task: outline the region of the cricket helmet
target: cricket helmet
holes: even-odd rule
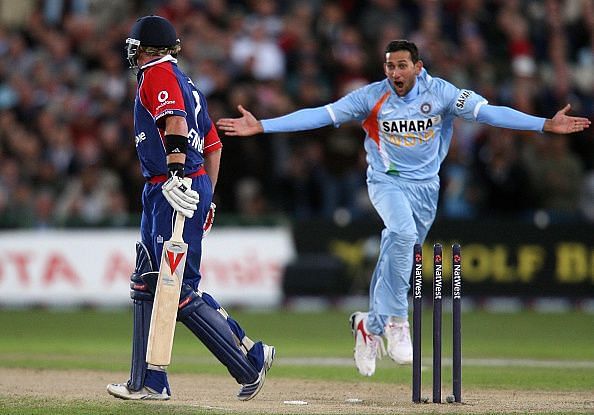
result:
[[[139,18],[132,27],[129,36],[126,40],[126,45],[127,59],[131,68],[136,68],[138,64],[137,60],[140,47],[169,48],[173,48],[181,43],[177,36],[174,26],[166,19],[160,16],[152,15]]]

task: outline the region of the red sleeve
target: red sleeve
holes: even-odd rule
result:
[[[215,128],[214,123],[211,122],[211,127],[204,140],[204,145],[203,154],[207,154],[222,148],[222,143]]]
[[[185,106],[181,90],[176,77],[171,68],[170,64],[162,64],[151,67],[145,71],[139,91],[141,101],[143,105],[151,114],[156,122],[165,115],[173,115],[186,116]]]

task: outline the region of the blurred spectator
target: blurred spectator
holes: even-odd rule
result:
[[[267,38],[274,39],[278,38],[283,29],[283,23],[278,6],[279,2],[275,0],[248,0],[250,12],[246,17],[246,23],[249,27],[253,25],[262,27],[264,34]]]
[[[125,206],[119,194],[119,180],[112,172],[102,169],[97,163],[85,166],[78,177],[69,182],[57,202],[56,211],[58,221],[65,224],[90,225],[118,224],[122,219],[122,215],[126,215]]]
[[[398,0],[371,0],[364,6],[360,17],[357,21],[358,25],[362,33],[368,41],[373,42],[378,41],[377,37],[380,32],[376,29],[381,26],[386,22],[393,26],[402,28],[405,30],[411,29],[406,25],[410,23],[406,17],[407,13],[402,13]],[[422,50],[423,46],[417,44]]]
[[[286,168],[281,177],[279,186],[280,206],[283,211],[290,212],[293,217],[302,220],[311,219],[317,216],[331,216],[330,208],[326,202],[324,193],[328,182],[328,174],[324,165],[323,154],[323,146],[320,142],[308,140],[296,147],[289,157]]]
[[[538,206],[546,210],[553,220],[567,220],[576,219],[579,214],[580,191],[583,183],[583,168],[579,159],[569,151],[568,137],[564,135],[548,135],[545,139],[532,142],[527,148],[524,161],[529,171],[532,191],[534,192]]]
[[[235,114],[238,102],[252,108],[258,117],[273,117],[299,107],[313,107],[334,99],[368,81],[378,80],[377,65],[381,65],[385,44],[396,38],[411,38],[421,47],[423,60],[429,71],[482,94],[493,104],[509,105],[535,115],[551,117],[557,109],[571,102],[573,114],[594,118],[594,0],[559,1],[421,0],[328,1],[218,0],[151,0],[128,2],[113,0],[24,0],[0,2],[0,226],[51,227],[71,224],[120,226],[140,219],[139,192],[143,180],[136,166],[131,113],[135,81],[122,58],[123,41],[137,16],[153,13],[164,15],[177,25],[182,43],[183,67],[209,99],[212,119]],[[594,128],[566,139],[542,141],[546,146],[533,143],[529,134],[493,133],[477,124],[456,122],[452,149],[442,169],[443,216],[471,217],[485,211],[521,218],[527,207],[565,212],[564,217],[592,219],[591,177],[594,173]],[[224,155],[216,196],[219,214],[232,213],[255,218],[278,213],[301,218],[333,218],[338,210],[354,218],[368,213],[361,133],[344,125],[340,130],[322,129],[307,144],[297,136],[277,135],[270,140],[224,140]],[[522,192],[535,198],[520,198]]]
[[[242,72],[245,76],[258,80],[279,80],[284,76],[285,70],[285,65],[284,56],[279,46],[271,35],[267,32],[267,28],[263,21],[255,21],[247,24],[246,31],[233,43],[231,51],[231,57],[232,61],[242,68]]]
[[[42,189],[35,195],[31,227],[38,229],[42,229],[53,228],[59,225],[55,216],[55,195],[50,189]]]
[[[477,216],[479,193],[475,188],[475,184],[472,177],[471,163],[472,159],[463,149],[463,145],[459,139],[455,138],[452,140],[448,154],[442,165],[440,173],[441,188],[440,189],[440,199],[441,201],[438,214],[446,218],[459,219],[472,219]]]
[[[162,1],[160,6],[156,10],[154,14],[159,15],[167,19],[175,26],[179,26],[187,24],[197,9],[196,3],[192,0],[171,0],[169,1]]]
[[[315,34],[319,37],[319,41],[323,43],[323,47],[326,48],[330,47],[337,41],[339,36],[346,24],[347,19],[345,10],[341,8],[340,3],[331,1],[329,2],[322,2],[320,8],[315,26]]]
[[[238,181],[235,188],[236,202],[238,208],[241,213],[240,217],[244,220],[256,220],[266,214],[270,213],[268,205],[268,202],[264,196],[262,187],[259,181],[251,177],[245,177]]]
[[[581,193],[580,202],[580,210],[584,218],[589,222],[594,224],[594,171],[592,171],[586,175],[584,179]]]
[[[341,32],[337,40],[332,49],[333,57],[336,65],[334,69],[335,89],[339,96],[343,96],[354,90],[363,86],[370,82],[366,75],[366,67],[367,59],[366,52],[363,47],[363,40],[358,29],[352,26],[347,26]]]
[[[481,205],[481,211],[489,215],[513,217],[513,215],[524,214],[530,209],[534,207],[530,189],[530,177],[524,162],[519,156],[522,143],[518,134],[512,130],[501,130],[493,128],[489,128],[486,135],[476,149],[477,156],[476,160],[477,174],[480,181],[480,187],[483,194]]]
[[[338,129],[329,131],[324,141],[327,167],[328,171],[327,181],[323,191],[326,215],[335,218],[338,212],[342,211],[348,214],[349,219],[359,219],[371,213],[375,216],[375,211],[372,206],[367,193],[366,178],[367,163],[365,161],[365,152],[361,144],[361,132],[359,126],[349,125]]]
[[[20,0],[22,1],[14,2],[4,1],[0,2],[0,24],[4,26],[15,27],[20,27],[27,19],[34,9],[36,1],[34,0]]]
[[[61,24],[65,17],[72,17],[78,15],[85,15],[89,13],[90,0],[44,0],[43,13],[46,22],[50,25],[55,26]]]

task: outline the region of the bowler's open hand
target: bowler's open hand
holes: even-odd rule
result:
[[[589,119],[581,117],[575,117],[566,115],[571,108],[571,104],[567,104],[564,108],[558,111],[552,119],[546,120],[542,131],[560,134],[566,134],[580,132],[589,127],[591,123]]]
[[[263,128],[260,122],[248,111],[241,105],[238,105],[238,109],[242,116],[241,118],[223,118],[218,120],[216,124],[219,129],[229,136],[249,136],[261,133],[263,132]]]

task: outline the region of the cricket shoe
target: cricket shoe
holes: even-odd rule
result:
[[[412,343],[411,340],[409,325],[408,321],[400,322],[395,322],[390,320],[386,326],[384,331],[384,335],[387,340],[387,352],[391,359],[395,361],[398,364],[411,364],[413,359]]]
[[[271,367],[273,363],[275,356],[275,347],[264,344],[263,347],[264,359],[264,363],[256,381],[252,383],[242,385],[240,390],[237,395],[238,400],[247,401],[252,399],[259,393],[262,388],[264,384],[267,372]]]
[[[376,365],[376,358],[381,358],[385,351],[384,345],[381,336],[368,333],[365,327],[365,323],[368,313],[356,312],[350,316],[351,329],[355,339],[354,356],[355,364],[360,374],[364,376],[371,376],[375,373]]]
[[[111,395],[121,399],[128,400],[169,400],[170,396],[167,392],[166,388],[160,393],[146,386],[137,391],[130,390],[126,384],[107,384],[107,392]]]

